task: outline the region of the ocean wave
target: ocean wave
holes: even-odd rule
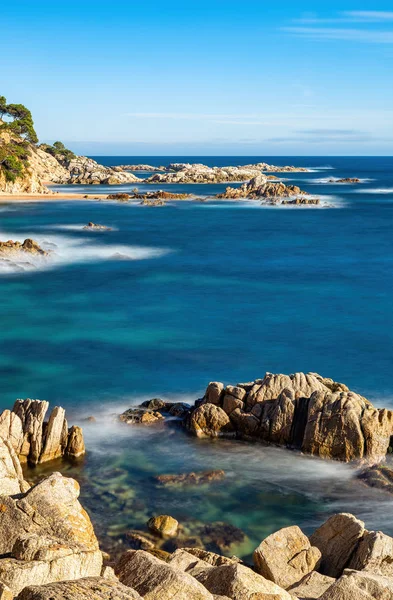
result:
[[[81,224],[56,225],[54,226],[43,226],[42,229],[47,229],[63,231],[76,231],[74,232],[86,231],[91,232],[89,231],[98,232],[104,232],[109,230],[105,230],[93,229],[87,230],[83,229],[85,228],[87,224],[83,223]],[[118,228],[112,227],[111,225],[110,230],[114,231],[118,231]]]
[[[364,190],[354,190],[354,193],[373,194],[393,194],[393,187],[391,188],[372,188]]]
[[[0,274],[19,273],[46,270],[51,270],[75,263],[91,263],[106,260],[121,260],[128,261],[143,260],[161,257],[171,251],[170,249],[138,246],[120,245],[99,245],[92,239],[76,239],[64,236],[57,236],[43,237],[34,233],[14,234],[0,232],[0,240],[20,240],[28,238],[34,239],[43,249],[51,253],[46,256],[30,254],[23,252],[7,257],[0,257]]]

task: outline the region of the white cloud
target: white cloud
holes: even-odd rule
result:
[[[378,44],[393,44],[393,31],[384,31],[359,29],[318,27],[298,27],[283,27],[281,30],[294,35],[315,41],[336,40],[360,42]]]
[[[370,22],[376,22],[393,21],[393,11],[345,11],[343,14],[349,18],[356,20],[360,20]]]

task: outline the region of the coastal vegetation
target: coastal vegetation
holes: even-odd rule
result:
[[[4,174],[6,182],[14,182],[18,178],[22,177],[26,168],[28,167],[29,149],[29,144],[36,144],[38,140],[30,110],[21,104],[7,104],[7,100],[4,96],[0,96],[0,166]]]

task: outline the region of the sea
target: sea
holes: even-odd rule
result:
[[[257,201],[225,201],[212,198],[227,185],[190,185],[52,186],[60,193],[57,201],[3,201],[0,205],[0,240],[33,238],[53,253],[53,260],[6,266],[0,272],[0,409],[10,408],[16,398],[38,398],[66,408],[69,422],[83,425],[88,453],[75,463],[57,462],[29,471],[28,478],[35,479],[55,469],[77,478],[81,485],[81,499],[92,518],[104,549],[127,549],[127,531],[144,529],[151,515],[168,514],[178,519],[187,535],[204,538],[203,524],[210,523],[234,531],[234,544],[219,550],[248,559],[256,546],[269,532],[297,523],[307,534],[334,512],[350,512],[365,521],[367,527],[393,534],[393,495],[367,487],[356,478],[356,470],[348,465],[316,459],[283,449],[242,442],[193,439],[174,422],[156,426],[126,426],[115,419],[125,409],[153,397],[190,403],[202,396],[210,380],[231,384],[263,377],[266,372],[315,372],[345,383],[380,407],[393,408],[393,234],[393,157],[134,157],[92,157],[108,166],[143,163],[157,166],[177,162],[197,162],[211,166],[240,165],[261,162],[310,168],[309,172],[275,174],[288,184],[293,184],[321,199],[319,206],[266,206]],[[162,207],[146,207],[134,202],[65,199],[63,192],[100,193],[129,192],[136,187],[141,191],[157,189],[193,194],[204,202],[172,201]],[[193,488],[163,488],[156,484],[157,474],[224,469],[225,480]],[[111,231],[93,232],[82,229],[90,221],[110,227]],[[358,177],[360,184],[339,184],[337,178]],[[94,415],[96,423],[84,421]],[[145,179],[150,173],[135,173]]]

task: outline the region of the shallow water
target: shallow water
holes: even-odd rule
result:
[[[280,158],[280,163],[314,167],[311,173],[284,173],[283,178],[325,199],[333,208],[265,208],[254,202],[173,203],[160,209],[107,202],[57,202],[1,204],[0,239],[33,237],[57,253],[51,267],[0,275],[1,294],[0,409],[10,406],[16,397],[36,397],[65,406],[72,422],[94,413],[100,423],[85,425],[88,455],[79,465],[59,465],[82,480],[82,497],[106,542],[121,540],[126,529],[142,526],[151,514],[166,512],[178,518],[192,534],[200,521],[225,521],[241,528],[248,537],[235,551],[246,557],[265,534],[287,524],[297,523],[308,532],[327,515],[344,509],[366,519],[367,526],[393,533],[392,499],[353,480],[353,471],[344,465],[313,460],[283,450],[232,442],[207,442],[192,439],[172,427],[129,427],[111,424],[110,414],[154,395],[188,402],[200,396],[210,379],[234,383],[261,377],[266,372],[315,371],[344,382],[380,406],[393,406],[392,371],[393,316],[391,312],[393,251],[391,232],[393,203],[393,158],[313,158]],[[211,486],[174,492],[155,487],[154,474],[224,467],[228,478]],[[219,192],[224,186],[158,186],[165,189],[208,195]],[[163,164],[183,158],[120,157],[111,164],[137,163]],[[247,164],[260,158],[192,159],[210,164]],[[331,177],[359,177],[367,181],[357,186],[325,183]],[[91,220],[114,228],[109,232],[86,232],[81,227]],[[106,191],[105,186],[85,186],[88,193]],[[103,494],[109,484],[115,492],[114,497]]]

